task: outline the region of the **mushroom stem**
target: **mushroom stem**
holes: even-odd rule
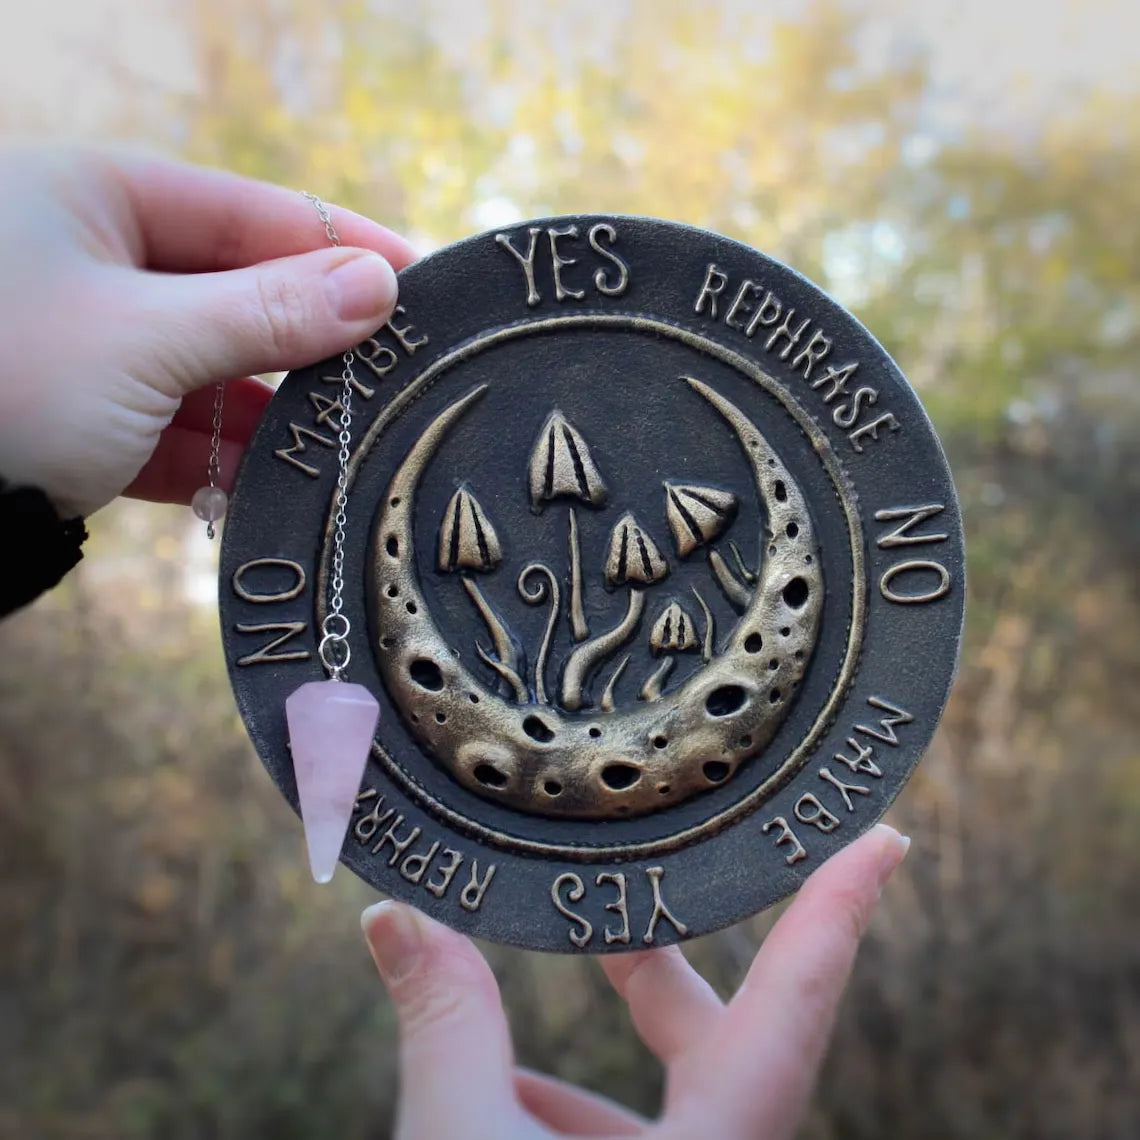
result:
[[[643,591],[630,587],[627,613],[619,624],[612,629],[579,646],[570,654],[565,667],[561,691],[561,703],[568,710],[577,710],[583,706],[583,690],[589,674],[598,664],[624,644],[635,631],[645,607],[645,600]]]
[[[481,616],[491,636],[497,661],[490,658],[480,647],[476,646],[481,658],[508,682],[519,701],[526,702],[529,696],[518,674],[518,655],[514,644],[503,623],[487,601],[475,580],[467,575],[462,575],[461,581],[465,590]]]
[[[675,659],[672,655],[665,657],[655,671],[645,682],[639,695],[639,699],[649,702],[660,700],[662,696],[664,683],[674,667]]]
[[[616,686],[630,660],[630,655],[626,655],[616,666],[605,686],[600,702],[600,708],[602,712],[613,712],[616,706],[615,697]]]
[[[710,549],[708,557],[709,563],[718,584],[731,604],[740,611],[746,610],[751,600],[751,592],[735,576],[718,551],[714,549]]]
[[[707,665],[711,660],[714,648],[715,626],[713,615],[703,597],[696,588],[692,586],[692,591],[700,606],[705,620],[705,627],[702,650],[702,662]]]
[[[572,506],[569,511],[569,546],[571,578],[571,594],[569,612],[572,634],[576,642],[585,641],[590,634],[584,611],[582,595],[582,580],[580,548],[576,513]]]

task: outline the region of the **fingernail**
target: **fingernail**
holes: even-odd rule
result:
[[[345,323],[373,319],[380,323],[391,314],[397,295],[397,282],[395,273],[390,264],[378,254],[364,251],[340,263],[326,275],[326,284],[334,311]]]
[[[361,915],[361,924],[373,959],[381,975],[387,984],[398,982],[415,968],[422,944],[422,929],[415,911],[404,905],[388,899],[368,906]]]
[[[911,844],[910,838],[901,834],[896,830],[888,825],[881,823],[876,825],[875,830],[891,841],[884,843],[879,868],[879,881],[880,887],[886,884],[891,875],[904,858]]]

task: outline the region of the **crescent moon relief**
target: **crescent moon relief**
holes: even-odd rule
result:
[[[468,790],[526,813],[577,819],[628,818],[676,805],[724,782],[768,745],[789,711],[817,641],[825,588],[816,536],[803,492],[765,438],[740,409],[696,378],[680,378],[728,423],[747,459],[761,504],[760,567],[751,571],[727,535],[737,513],[737,497],[720,487],[664,483],[664,512],[678,558],[706,557],[711,580],[740,615],[719,649],[709,607],[698,589],[692,604],[668,598],[649,631],[650,650],[660,661],[641,686],[635,706],[620,708],[614,694],[630,659],[621,652],[640,627],[651,596],[669,574],[668,562],[649,529],[627,512],[613,526],[603,575],[609,588],[626,590],[626,614],[613,628],[590,634],[581,598],[585,586],[578,549],[579,510],[604,511],[609,493],[582,435],[556,410],[547,418],[531,456],[527,484],[533,510],[569,503],[567,521],[571,571],[564,600],[557,575],[540,563],[531,563],[520,574],[516,588],[524,604],[549,607],[543,637],[532,666],[478,585],[477,575],[494,572],[503,555],[493,524],[468,486],[459,487],[443,514],[437,569],[458,575],[489,635],[474,651],[489,671],[486,682],[469,670],[434,623],[419,586],[413,542],[413,512],[421,477],[445,437],[485,394],[487,385],[477,387],[441,412],[410,449],[392,478],[380,506],[371,554],[370,588],[376,600],[376,658],[383,682],[413,736],[443,769]],[[574,645],[556,677],[548,656],[564,602]],[[681,653],[700,654],[701,668],[672,691],[668,679]],[[596,706],[589,695],[595,686],[603,692]]]

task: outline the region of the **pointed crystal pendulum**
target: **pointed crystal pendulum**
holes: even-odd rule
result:
[[[304,683],[286,699],[286,716],[302,819],[312,873],[318,883],[327,883],[335,872],[379,718],[379,703],[363,685],[334,680]]]
[[[322,622],[318,655],[330,679],[304,683],[287,697],[285,711],[301,815],[313,878],[320,884],[330,881],[336,869],[379,719],[379,702],[364,686],[346,681],[345,672],[351,658],[349,617],[343,612],[344,564],[350,430],[352,411],[354,353],[346,350],[343,355],[341,406],[338,439],[338,474],[332,514],[335,525],[327,612]],[[326,206],[314,195],[305,194],[317,210],[333,246],[341,244]]]

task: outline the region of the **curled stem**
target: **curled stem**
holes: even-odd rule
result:
[[[560,607],[560,593],[557,580],[550,568],[540,563],[531,563],[522,570],[517,582],[517,588],[520,595],[527,604],[537,605],[551,598],[551,607],[535,666],[535,695],[539,704],[549,704],[545,687],[545,670],[551,642]],[[545,580],[528,585],[528,579],[535,575],[545,576]]]

